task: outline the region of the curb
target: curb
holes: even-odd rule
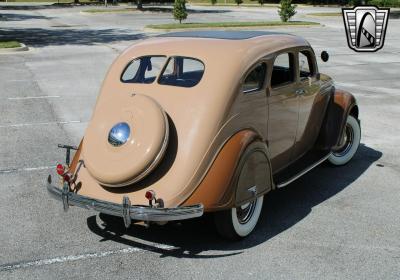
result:
[[[5,53],[12,53],[17,52],[28,51],[29,49],[25,44],[21,43],[20,42],[20,47],[12,48],[0,48],[0,54]]]

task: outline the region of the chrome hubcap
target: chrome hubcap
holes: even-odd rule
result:
[[[334,151],[333,154],[338,157],[341,157],[347,154],[353,145],[354,139],[354,132],[352,127],[348,124],[346,124],[345,132],[343,136],[343,138],[339,147],[339,148]]]
[[[108,138],[108,142],[112,145],[116,147],[120,146],[126,143],[130,135],[130,128],[128,124],[124,122],[122,122],[113,126],[109,133]]]
[[[236,208],[236,213],[238,220],[240,224],[245,224],[250,220],[253,215],[257,203],[257,199],[253,201],[240,206]]]

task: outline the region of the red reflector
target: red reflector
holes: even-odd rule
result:
[[[153,201],[151,200],[155,199],[156,194],[155,193],[153,190],[149,190],[151,191],[147,191],[145,194],[146,199],[148,199],[149,201]]]
[[[64,181],[68,182],[69,184],[71,181],[72,175],[71,174],[67,172],[67,174],[66,172],[63,176]]]
[[[61,175],[63,175],[65,172],[64,166],[61,164],[57,164],[57,165],[56,169],[58,174]]]

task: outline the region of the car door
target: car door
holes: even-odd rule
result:
[[[291,158],[296,136],[298,117],[298,97],[296,91],[297,90],[295,53],[291,51],[280,53],[272,59],[272,74],[270,75],[268,91],[268,141],[269,149],[273,171],[275,173],[287,166],[291,162]]]
[[[320,82],[317,76],[317,67],[313,51],[309,47],[299,49],[296,55],[297,59],[296,68],[296,77],[298,86],[297,89],[299,105],[299,114],[295,145],[292,156],[292,160],[296,160],[312,148],[318,135],[322,118],[320,111],[325,103],[320,99],[318,94],[320,90]]]

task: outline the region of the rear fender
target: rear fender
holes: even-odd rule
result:
[[[227,141],[216,157],[203,180],[186,201],[181,205],[190,205],[203,203],[205,211],[214,211],[227,209],[244,203],[254,197],[253,192],[247,190],[252,187],[248,185],[248,177],[261,169],[266,168],[261,173],[258,179],[263,178],[263,174],[267,174],[267,181],[259,185],[256,193],[256,197],[262,195],[271,189],[271,176],[269,166],[270,166],[266,150],[266,145],[259,141],[260,137],[253,130],[244,130],[237,133]],[[239,172],[245,168],[246,172],[244,175],[240,176]],[[243,182],[243,184],[238,185],[237,182]],[[251,151],[247,148],[252,146]],[[256,164],[260,165],[254,168]],[[258,152],[257,155],[252,153]],[[256,145],[252,143],[260,143]]]

